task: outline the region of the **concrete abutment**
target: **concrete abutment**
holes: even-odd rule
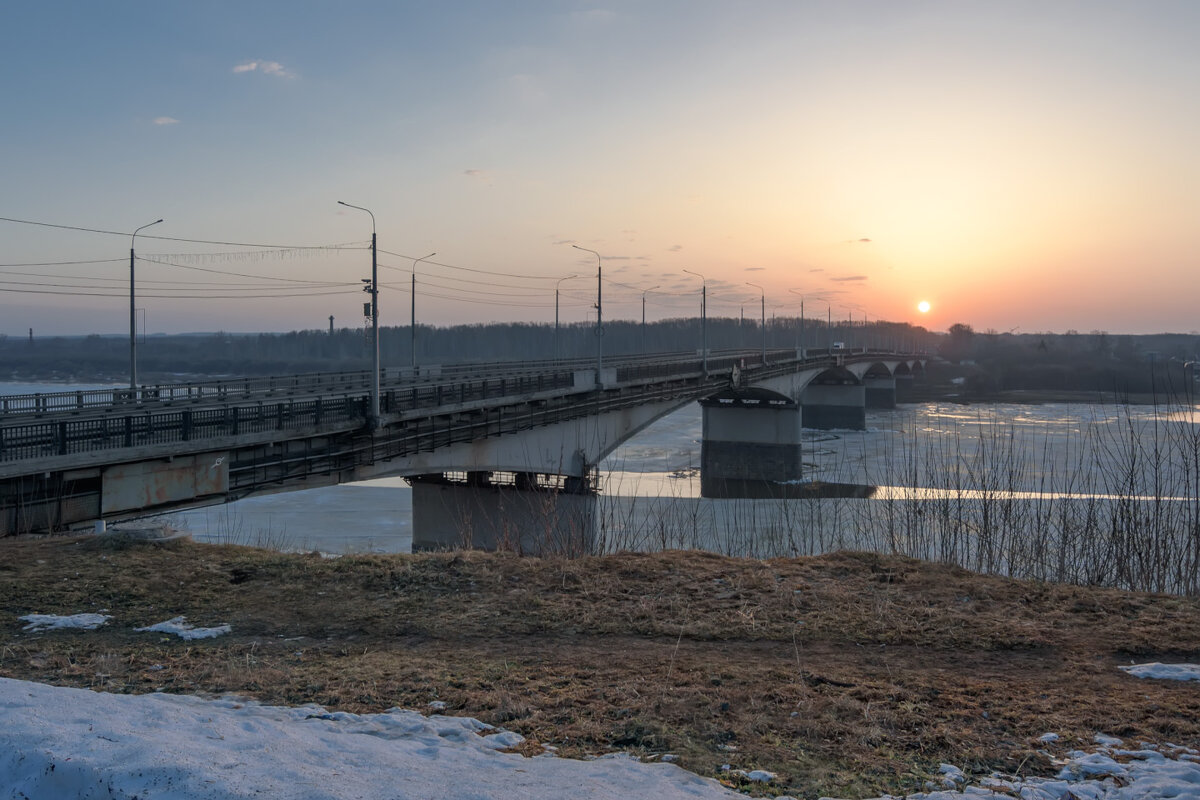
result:
[[[577,556],[591,553],[594,546],[597,497],[593,484],[589,479],[523,472],[491,472],[472,471],[463,473],[444,473],[416,476],[408,479],[412,489],[412,552],[460,549],[504,550],[526,555],[556,555]]]
[[[802,470],[801,447],[801,416],[799,406],[789,398],[764,389],[733,389],[700,401],[703,415],[703,432],[701,452],[701,496],[716,498],[775,496],[775,486],[800,479]]]

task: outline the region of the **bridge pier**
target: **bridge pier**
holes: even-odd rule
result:
[[[895,392],[897,402],[909,402],[913,396],[914,386],[914,375],[911,373],[903,373],[895,375]]]
[[[525,555],[583,555],[592,552],[595,536],[596,492],[588,479],[526,472],[469,471],[415,476],[408,479],[412,489],[413,552],[459,549],[506,550]]]
[[[703,432],[701,454],[701,496],[717,498],[782,496],[779,484],[799,479],[801,475],[801,413],[795,401],[769,390],[753,389],[731,389],[700,401],[703,417]]]
[[[802,394],[802,406],[803,424],[805,428],[828,430],[837,429],[866,430],[866,405],[865,386],[847,372],[846,377],[830,376],[817,379],[806,387]]]
[[[864,385],[865,407],[871,409],[895,409],[897,401],[897,380],[891,376],[880,376],[867,374],[863,380]]]

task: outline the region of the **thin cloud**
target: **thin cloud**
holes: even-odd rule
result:
[[[668,252],[679,252],[683,249],[682,245],[677,244],[667,248]]]
[[[857,240],[860,243],[870,243],[872,240],[869,238],[861,238]]]
[[[295,74],[276,61],[256,61],[243,62],[233,67],[232,71],[237,74],[257,71],[269,75],[286,78],[290,78],[295,77]]]
[[[859,282],[868,280],[868,276],[862,275],[852,275],[854,276],[838,277],[834,277],[829,280],[836,282]]]
[[[489,188],[493,185],[493,176],[489,171],[480,169],[465,169],[462,174],[470,180],[482,183]]]
[[[825,268],[813,268],[808,271],[811,273],[821,273],[825,272]]]
[[[167,116],[161,116],[153,119],[153,124],[161,126],[180,124],[180,120]]]
[[[759,267],[751,267],[749,268],[744,268],[744,272],[751,272],[764,271],[765,268]]]

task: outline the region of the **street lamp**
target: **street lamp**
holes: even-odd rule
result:
[[[760,289],[761,299],[761,315],[762,337],[762,357],[761,355],[762,364],[765,365],[767,361],[766,353],[767,347],[767,331],[765,323],[765,291],[762,286],[750,282],[746,282],[747,285]]]
[[[137,383],[136,338],[135,270],[135,242],[136,236],[141,230],[164,221],[160,218],[154,222],[141,226],[135,230],[131,236],[130,259],[130,387],[132,395],[131,399],[136,399]]]
[[[338,204],[368,213],[372,220],[372,238],[371,242],[372,260],[372,269],[370,283],[363,289],[371,295],[371,307],[373,350],[373,364],[371,389],[369,426],[373,430],[378,426],[380,418],[380,354],[379,331],[379,313],[378,304],[379,286],[377,278],[377,244],[375,218],[369,209],[349,204],[339,200]]]
[[[799,333],[798,355],[802,360],[804,357],[804,348],[805,344],[804,329],[805,324],[804,311],[804,296],[801,290],[797,288],[789,288],[788,291],[801,297]]]
[[[597,316],[596,330],[597,342],[597,371],[596,380],[598,388],[602,388],[602,344],[604,332],[602,321],[602,267],[600,254],[596,251],[573,244],[574,248],[593,253],[597,258],[598,267],[597,280],[597,300],[596,304]]]
[[[702,303],[701,307],[702,317],[702,369],[704,378],[708,377],[707,357],[708,351],[707,344],[706,321],[706,280],[700,273],[685,269],[684,272],[698,277],[702,280]]]
[[[641,335],[641,348],[643,353],[645,353],[645,338],[646,316],[646,294],[650,291],[661,287],[660,285],[656,285],[643,290],[642,295],[642,312]]]
[[[414,260],[412,272],[411,295],[411,365],[415,374],[416,367],[417,363],[416,358],[416,332],[415,309],[416,287],[416,272],[417,264],[436,255],[436,251],[425,256]]]
[[[557,280],[555,290],[555,317],[554,340],[554,359],[558,361],[559,355],[559,300],[560,286],[563,281],[579,277],[576,273]]]

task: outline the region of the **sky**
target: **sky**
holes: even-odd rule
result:
[[[556,306],[563,322],[595,321],[598,265],[603,319],[654,319],[698,315],[703,280],[711,316],[774,316],[807,316],[912,322],[939,331],[961,321],[979,330],[1140,333],[1196,331],[1200,141],[1200,5],[1190,0],[1054,2],[943,0],[656,0],[483,2],[130,2],[9,3],[0,35],[3,112],[0,142],[0,335],[129,334],[130,234],[150,222],[134,239],[137,325],[142,332],[294,330],[362,326],[372,217],[339,201],[370,209],[378,238],[381,325],[409,325],[416,263],[416,318],[423,324],[554,320]]]

